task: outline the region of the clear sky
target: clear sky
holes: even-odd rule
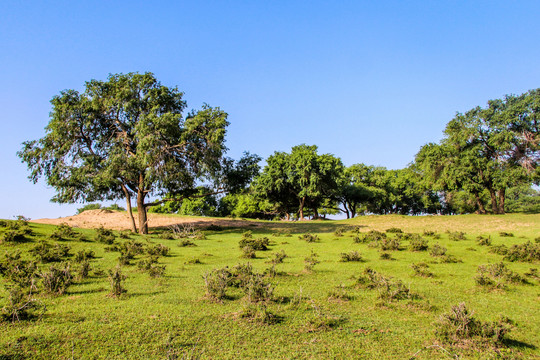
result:
[[[440,141],[445,124],[456,114],[510,93],[518,94],[540,86],[540,39],[540,1],[297,1],[1,1],[0,6],[0,151],[1,187],[0,219],[20,214],[33,218],[71,215],[79,205],[59,205],[48,202],[55,192],[42,181],[35,185],[27,181],[28,171],[15,155],[23,141],[41,138],[49,119],[50,99],[64,89],[82,90],[86,80],[105,79],[109,73],[152,71],[164,85],[177,86],[184,92],[189,108],[199,108],[205,102],[228,112],[231,124],[227,136],[229,156],[238,158],[245,149],[266,158],[275,151],[289,151],[292,146],[304,143],[318,145],[320,153],[331,153],[341,158],[346,165],[362,163],[396,169],[405,167],[424,143]]]

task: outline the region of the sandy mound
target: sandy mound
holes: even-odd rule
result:
[[[73,227],[86,228],[96,228],[101,227],[117,230],[131,229],[131,221],[128,214],[125,212],[102,209],[88,210],[77,215],[53,219],[43,219],[31,220],[36,223],[58,225],[62,223],[66,223]],[[196,226],[207,226],[212,224],[227,227],[248,226],[246,225],[257,226],[257,223],[240,220],[230,220],[199,217],[187,217],[157,214],[148,214],[148,223],[150,228],[161,227],[165,227],[173,225],[190,223]],[[136,212],[134,215],[136,223],[138,224]]]

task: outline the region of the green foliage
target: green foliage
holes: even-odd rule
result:
[[[21,252],[16,252],[14,253],[6,253],[0,264],[0,274],[4,276],[5,279],[22,289],[34,286],[35,279],[37,276],[38,269],[35,261],[26,260],[21,258]]]
[[[427,251],[429,247],[428,245],[428,241],[424,239],[420,238],[416,239],[414,239],[410,241],[409,246],[409,250],[412,251]]]
[[[81,250],[77,252],[74,258],[74,261],[80,263],[89,259],[91,259],[95,258],[95,252],[92,250],[88,249],[86,250]]]
[[[491,287],[504,288],[503,283],[509,283],[518,284],[526,282],[520,275],[508,269],[504,263],[500,262],[495,264],[487,265],[483,265],[479,266],[477,270],[478,274],[475,278],[475,280],[478,285]]]
[[[12,286],[8,288],[9,295],[7,303],[0,311],[1,319],[7,321],[13,322],[18,321],[31,319],[37,316],[36,311],[39,309],[45,309],[35,297],[30,290],[17,286]]]
[[[481,235],[476,238],[477,242],[478,245],[483,246],[491,246],[492,242],[490,237],[488,236],[481,236]]]
[[[505,256],[504,259],[512,262],[517,261],[531,262],[540,260],[540,243],[536,243],[534,244],[529,241],[521,244],[517,244],[513,245],[504,252]]]
[[[47,271],[40,273],[40,276],[42,280],[44,290],[48,293],[54,295],[61,295],[65,293],[68,287],[72,284],[73,276],[71,272],[71,268],[69,263],[65,263],[58,267],[55,265],[50,266]]]
[[[113,297],[120,297],[124,293],[128,291],[124,287],[123,283],[127,277],[126,275],[122,274],[121,268],[119,265],[114,268],[108,270],[108,278],[110,283],[111,289],[110,295]]]
[[[402,229],[395,227],[390,228],[386,229],[386,232],[389,233],[403,233]]]
[[[365,261],[362,256],[358,251],[352,251],[348,253],[342,253],[340,254],[341,258],[340,261],[343,262],[361,262]]]
[[[114,243],[116,237],[113,231],[112,230],[101,227],[96,229],[95,241],[105,244],[106,244],[110,245]]]
[[[52,244],[46,241],[41,241],[28,251],[38,258],[42,263],[57,262],[61,261],[65,258],[69,256],[70,247],[69,246],[57,243]]]
[[[85,211],[91,210],[95,210],[100,209],[102,208],[101,204],[97,203],[89,203],[91,204],[86,204],[86,205],[82,207],[77,209],[77,214],[79,214]]]
[[[48,236],[50,240],[59,241],[76,238],[80,235],[75,231],[74,231],[72,227],[65,223],[60,224],[62,225],[57,226],[55,230]]]
[[[312,272],[314,268],[314,266],[320,263],[320,261],[318,259],[319,255],[317,254],[312,250],[311,249],[310,255],[304,258],[304,270],[307,272]]]
[[[467,240],[466,235],[464,232],[457,231],[455,232],[450,232],[448,236],[450,240],[454,241],[458,241]]]
[[[462,343],[466,341],[485,342],[496,344],[501,344],[507,335],[514,326],[514,322],[505,317],[493,322],[486,322],[478,320],[474,317],[474,313],[469,311],[464,302],[458,305],[452,306],[450,312],[441,315],[437,322],[435,332],[438,337],[445,342],[450,343]]]
[[[414,274],[415,276],[428,277],[433,277],[434,275],[429,269],[429,265],[423,262],[419,262],[421,263],[415,263],[411,264],[411,268],[414,270]]]
[[[251,238],[247,238],[243,237],[239,242],[239,247],[242,249],[246,248],[244,247],[249,247],[257,251],[263,251],[268,250],[268,247],[270,242],[269,238],[265,237],[255,239]]]
[[[434,244],[431,248],[429,252],[431,256],[438,257],[446,255],[447,249],[439,244]]]
[[[186,106],[182,93],[175,87],[164,86],[150,73],[129,73],[125,74],[111,74],[106,81],[93,80],[86,82],[84,93],[66,89],[52,99],[52,109],[45,136],[39,140],[26,142],[18,155],[27,164],[31,172],[30,179],[35,182],[42,176],[46,177],[47,184],[57,191],[52,201],[63,203],[81,201],[110,200],[138,196],[139,230],[143,233],[148,233],[145,198],[150,193],[156,196],[191,194],[197,180],[210,177],[218,172],[225,148],[224,143],[228,115],[220,109],[204,105],[201,110],[182,116]]]
[[[316,235],[309,233],[305,233],[307,234],[303,234],[298,237],[300,239],[298,240],[303,240],[309,243],[311,243],[319,241],[319,237]]]

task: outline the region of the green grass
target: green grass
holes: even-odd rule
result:
[[[0,359],[32,358],[175,359],[213,359],[266,358],[307,359],[352,358],[385,359],[408,358],[415,354],[418,359],[448,358],[446,351],[467,358],[531,358],[540,356],[540,287],[537,279],[529,279],[530,284],[521,285],[509,284],[506,290],[489,290],[476,285],[474,279],[479,265],[501,262],[503,256],[488,252],[490,247],[476,245],[476,235],[490,235],[494,245],[509,245],[532,241],[540,235],[540,215],[517,215],[499,216],[368,216],[344,221],[282,222],[260,222],[261,226],[206,232],[206,240],[194,240],[196,247],[178,247],[179,240],[162,240],[157,232],[147,236],[130,236],[135,240],[171,247],[169,255],[158,260],[166,266],[165,278],[153,278],[133,265],[123,267],[127,292],[118,299],[108,296],[110,289],[106,271],[117,265],[119,253],[104,251],[105,245],[93,241],[94,230],[79,229],[90,241],[67,240],[60,242],[71,246],[71,253],[86,249],[94,250],[96,258],[91,261],[92,268],[104,270],[106,275],[89,277],[69,287],[65,295],[54,297],[39,293],[38,298],[47,307],[42,319],[0,323]],[[267,305],[267,310],[279,316],[276,324],[261,324],[238,316],[248,306],[237,288],[228,290],[229,298],[219,304],[205,299],[203,274],[213,269],[249,262],[259,273],[269,268],[273,253],[283,250],[287,255],[283,263],[275,265],[279,275],[268,280],[274,285],[274,300]],[[444,344],[435,335],[435,323],[440,315],[462,301],[482,320],[494,320],[499,315],[506,315],[518,324],[502,347]],[[424,230],[437,231],[441,239],[428,238],[430,247],[438,242],[462,263],[437,263],[428,251],[413,252],[408,250],[409,241],[401,241],[401,251],[389,251],[395,260],[381,260],[378,249],[353,242],[353,233],[347,230],[343,236],[334,236],[335,229],[360,225],[360,232],[398,227],[404,231],[422,234]],[[422,298],[381,303],[377,291],[352,287],[366,266],[401,281]],[[242,259],[238,243],[246,229],[252,230],[254,238],[266,236],[271,239],[269,251],[257,251],[256,259]],[[25,256],[30,257],[27,251],[53,231],[55,226],[30,224],[35,234],[27,243],[0,243],[0,255],[19,249]],[[411,263],[426,262],[434,276],[429,278],[415,276]],[[539,263],[505,262],[508,268],[522,275]],[[320,256],[313,272],[304,272],[304,259],[312,250]],[[365,262],[341,262],[341,253],[359,251]],[[468,240],[450,241],[446,231],[464,231]],[[310,243],[298,239],[298,235],[308,232],[318,235],[319,241]],[[350,299],[330,297],[339,285]],[[7,289],[0,287],[0,308],[7,302]],[[500,237],[501,231],[514,233],[514,237]],[[317,330],[313,325],[319,323],[330,325]],[[202,264],[190,263],[197,258]],[[117,239],[118,244],[127,240]]]

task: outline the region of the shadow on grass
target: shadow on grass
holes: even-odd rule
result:
[[[530,349],[534,350],[538,348],[534,345],[517,340],[505,338],[502,342],[505,346],[519,349],[521,350]]]

